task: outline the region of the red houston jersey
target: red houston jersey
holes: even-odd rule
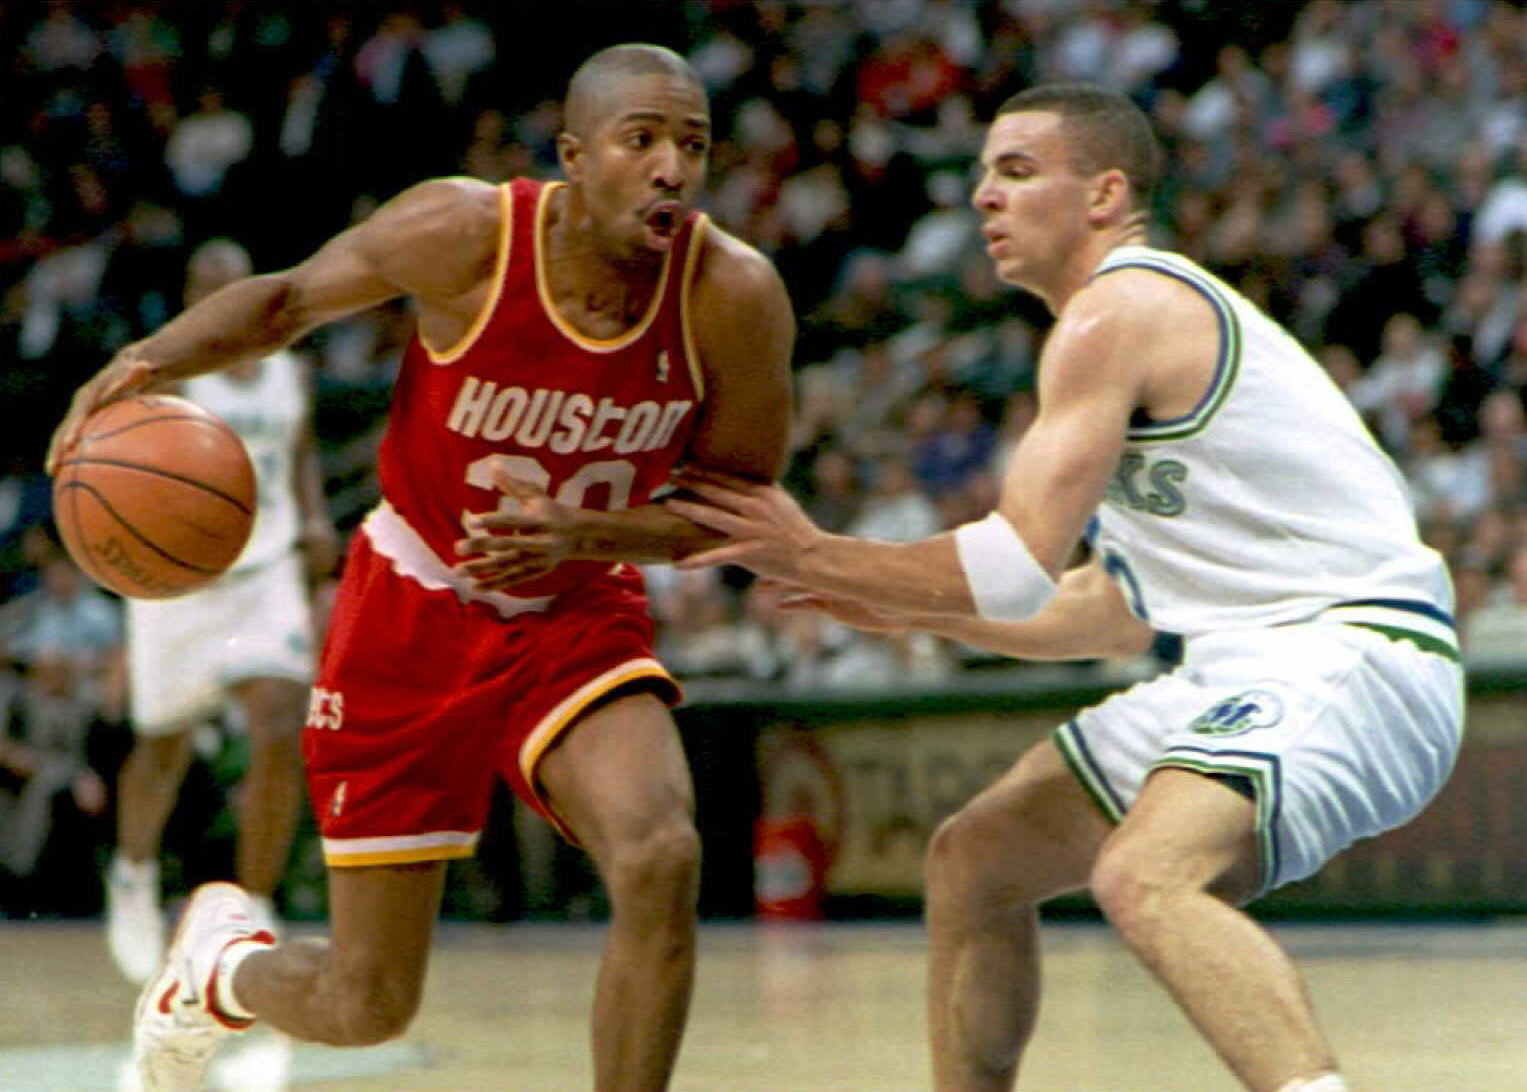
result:
[[[559,504],[614,511],[646,503],[665,482],[685,451],[700,410],[704,384],[688,321],[687,301],[705,231],[706,217],[691,212],[664,260],[657,289],[645,315],[628,332],[609,340],[585,337],[553,310],[543,263],[542,227],[556,184],[517,178],[501,188],[502,216],[498,256],[488,302],[461,342],[442,351],[426,345],[417,330],[405,352],[378,465],[384,498],[444,566],[458,563],[453,544],[464,536],[463,517],[513,503],[492,485],[495,466],[544,488]],[[611,567],[603,562],[573,562],[509,591],[516,598],[553,596]]]

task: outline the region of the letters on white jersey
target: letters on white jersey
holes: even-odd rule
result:
[[[1204,296],[1219,318],[1221,344],[1215,375],[1198,406],[1174,421],[1135,421],[1098,516],[1094,545],[1136,612],[1163,630],[1188,635],[1242,626],[1266,626],[1307,619],[1339,603],[1354,601],[1412,601],[1439,612],[1451,609],[1451,593],[1442,559],[1420,542],[1403,479],[1324,371],[1286,331],[1228,286],[1183,256],[1136,245],[1113,250],[1098,269],[1144,268],[1186,283]]]

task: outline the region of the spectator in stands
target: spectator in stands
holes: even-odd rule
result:
[[[209,85],[198,95],[198,108],[175,124],[165,149],[165,158],[180,198],[181,213],[195,224],[194,234],[203,235],[219,229],[221,216],[232,215],[220,205],[230,170],[250,155],[254,145],[254,130],[248,116],[227,107],[221,88]]]
[[[23,881],[34,874],[50,839],[61,834],[75,843],[63,855],[78,860],[79,852],[100,841],[101,830],[79,837],[88,820],[101,818],[106,810],[108,791],[104,779],[89,764],[86,751],[88,733],[96,718],[89,702],[82,697],[75,666],[68,658],[43,655],[33,660],[22,684],[15,678],[0,679],[0,869]]]
[[[940,421],[912,452],[913,466],[919,484],[936,500],[966,488],[975,476],[985,472],[989,466],[996,440],[996,430],[984,417],[979,400],[969,392],[959,391],[950,396]]]
[[[1469,665],[1519,668],[1527,666],[1527,542],[1517,544],[1508,561],[1505,584],[1484,603],[1470,615],[1462,630],[1463,650]]]
[[[877,461],[871,475],[871,487],[856,518],[846,525],[846,533],[859,537],[895,541],[910,541],[930,536],[942,528],[938,510],[918,487],[907,458],[899,453],[882,455]]]
[[[1388,450],[1403,452],[1409,448],[1408,439],[1415,424],[1430,414],[1438,403],[1445,376],[1445,361],[1440,349],[1413,315],[1397,312],[1384,325],[1381,353],[1349,393],[1358,410],[1376,424],[1378,434]]]

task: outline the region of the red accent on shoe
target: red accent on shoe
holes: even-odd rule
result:
[[[275,947],[275,937],[269,930],[261,930],[246,936],[232,940],[220,950],[213,962],[205,988],[206,1007],[209,1014],[222,1026],[233,1031],[245,1031],[255,1023],[255,1018],[238,1018],[224,1013],[217,1008],[217,985],[218,971],[223,953],[235,944],[256,942],[268,947]]]
[[[157,1008],[162,1014],[169,1015],[171,1011],[170,1006],[179,989],[179,985],[178,981],[172,981],[168,988],[161,994],[157,1003]]]

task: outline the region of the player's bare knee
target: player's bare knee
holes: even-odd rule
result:
[[[657,825],[643,834],[624,839],[610,849],[605,870],[607,882],[618,909],[665,906],[692,890],[698,878],[701,852],[698,832],[687,818],[674,818]]]
[[[1137,840],[1114,839],[1103,848],[1091,873],[1090,889],[1095,900],[1114,927],[1127,936],[1149,926],[1169,913],[1173,898],[1203,890],[1204,885],[1192,878],[1189,871],[1166,865],[1149,847],[1140,845]]]
[[[1015,857],[1014,848],[1023,841],[1007,819],[979,809],[966,808],[943,821],[932,836],[925,861],[926,883],[932,913],[953,912],[967,918],[1003,917],[1032,905],[1046,895],[1027,881],[1032,876],[1020,852]]]
[[[338,982],[331,1011],[333,1035],[330,1045],[353,1046],[375,1045],[401,1036],[412,1022],[420,1003],[420,990],[417,983],[379,974],[351,975]]]

